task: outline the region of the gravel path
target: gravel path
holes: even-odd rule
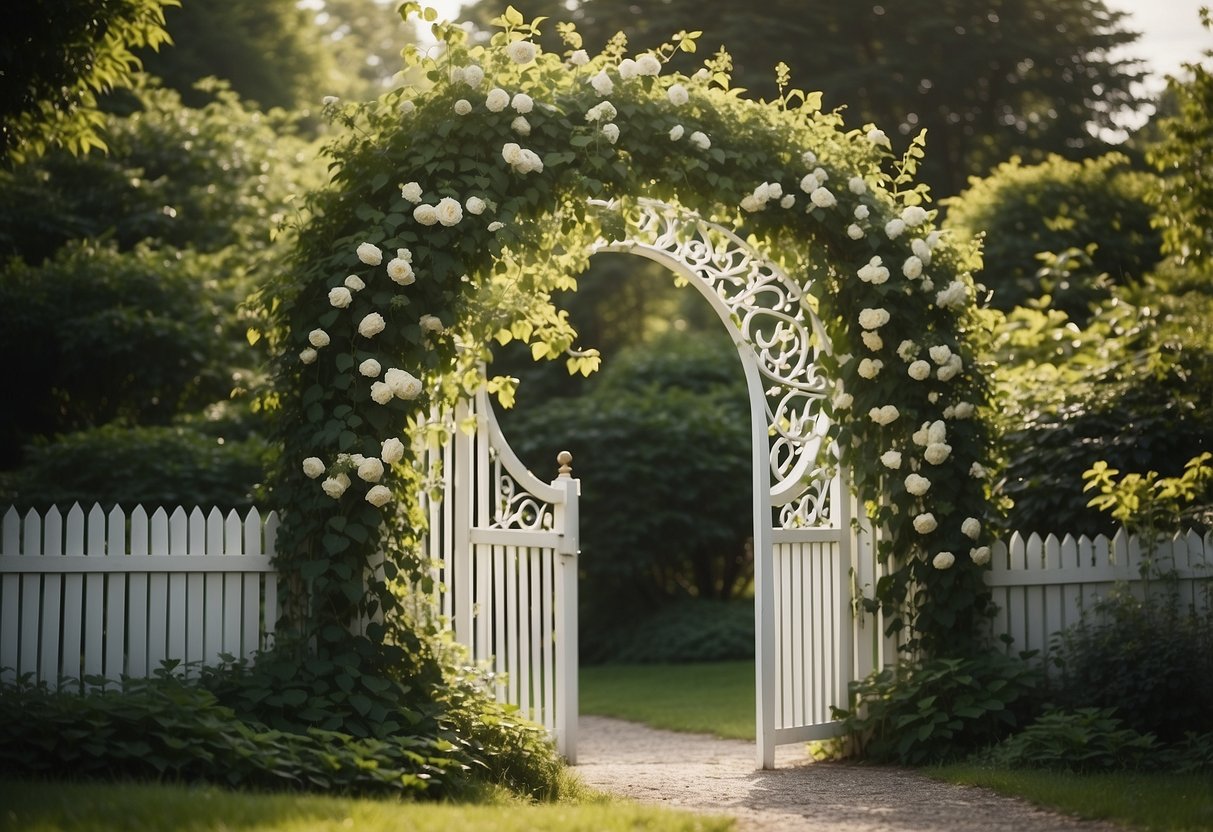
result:
[[[592,787],[642,802],[735,817],[739,832],[769,832],[809,829],[819,832],[1103,832],[1124,832],[1121,827],[1066,817],[984,789],[939,783],[907,769],[811,762],[798,744],[778,748],[776,771],[756,770],[754,743],[670,732],[604,717],[581,716],[577,772]]]

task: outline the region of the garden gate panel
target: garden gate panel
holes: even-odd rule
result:
[[[422,502],[430,520],[424,548],[434,566],[435,604],[457,640],[469,649],[470,658],[491,670],[497,700],[517,705],[523,715],[545,726],[555,739],[560,753],[573,764],[576,760],[578,701],[577,578],[579,481],[571,477],[570,457],[561,455],[559,476],[547,484],[527,470],[504,439],[485,391],[472,398],[463,401],[444,419],[446,442],[430,442],[423,451],[422,466],[430,478]]]

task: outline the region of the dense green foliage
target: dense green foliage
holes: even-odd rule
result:
[[[319,706],[296,678],[279,678],[275,687],[263,691],[257,709],[288,705],[297,712],[283,727],[273,727],[240,708],[253,700],[234,697],[236,711],[224,704],[243,677],[211,669],[201,686],[163,672],[153,679],[129,680],[120,688],[97,688],[83,696],[20,683],[0,686],[0,774],[7,776],[54,776],[70,770],[74,778],[169,780],[237,785],[245,788],[317,790],[349,794],[399,794],[441,799],[460,794],[476,782],[499,783],[530,797],[553,797],[559,764],[541,727],[515,720],[477,688],[453,679],[446,709],[419,713],[400,702],[385,703],[372,686],[365,689],[368,715],[383,722],[371,731],[353,734],[309,720],[307,711]],[[405,689],[391,691],[415,701],[427,699]],[[206,686],[218,687],[219,697]]]
[[[1041,671],[1022,659],[994,652],[963,659],[932,659],[879,670],[851,686],[851,694],[857,705],[850,710],[837,710],[853,743],[852,752],[874,762],[920,765],[953,760],[998,741],[1019,729],[1039,707]]]
[[[1018,306],[1039,304],[1066,312],[1078,325],[1084,325],[1093,305],[1107,297],[1110,285],[1139,282],[1160,259],[1158,232],[1151,227],[1152,210],[1146,196],[1158,183],[1153,175],[1133,170],[1127,157],[1114,153],[1073,163],[1055,155],[1036,165],[1025,165],[1016,157],[1002,164],[984,178],[971,178],[968,190],[946,202],[949,208],[945,227],[969,239],[985,233],[981,282],[993,291],[992,306],[1005,311]],[[1080,261],[1081,268],[1051,269],[1039,258],[1042,252],[1058,253],[1090,247],[1089,256]]]
[[[98,95],[129,86],[141,63],[133,53],[142,46],[156,51],[169,40],[164,27],[164,8],[176,4],[176,0],[18,0],[5,6],[10,16],[0,35],[0,63],[4,68],[4,83],[0,88],[0,165],[39,155],[52,147],[61,147],[78,156],[106,146]]]
[[[1126,27],[1126,14],[1098,0],[1036,0],[994,7],[978,0],[910,0],[874,5],[841,0],[807,3],[790,0],[752,4],[682,0],[644,4],[599,0],[526,0],[517,4],[524,14],[573,19],[592,52],[618,32],[625,32],[635,53],[653,48],[673,32],[701,30],[700,47],[712,52],[725,45],[732,56],[735,84],[769,100],[776,97],[772,69],[780,60],[791,66],[794,79],[824,93],[825,109],[843,108],[850,127],[872,122],[906,137],[928,129],[931,151],[922,168],[922,178],[940,196],[959,193],[969,175],[980,175],[1015,154],[1035,162],[1051,152],[1078,158],[1104,147],[1091,128],[1115,128],[1114,114],[1142,106],[1130,87],[1141,76],[1133,64],[1110,54],[1137,39]],[[499,2],[480,0],[466,14],[483,24],[500,11]],[[694,63],[686,57],[674,67],[689,73]]]
[[[754,602],[747,598],[728,602],[715,600],[687,599],[665,604],[646,612],[609,616],[601,598],[593,614],[585,615],[578,637],[581,663],[664,664],[752,660],[754,655]]]

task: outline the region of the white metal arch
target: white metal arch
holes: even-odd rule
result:
[[[816,358],[830,349],[824,327],[808,303],[803,287],[731,230],[674,205],[643,198],[623,212],[628,235],[622,240],[600,240],[591,251],[626,252],[657,262],[690,283],[708,301],[731,335],[744,369],[751,409],[755,574],[756,678],[756,729],[759,765],[771,769],[776,745],[837,735],[839,726],[830,717],[830,706],[844,706],[854,667],[850,580],[854,542],[850,527],[852,508],[828,433],[830,424],[823,406],[830,384]],[[620,211],[618,203],[594,203],[605,210]]]

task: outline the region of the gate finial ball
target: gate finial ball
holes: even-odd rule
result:
[[[557,456],[557,461],[559,464],[558,474],[562,477],[566,477],[570,476],[572,471],[571,464],[573,457],[569,451],[560,451]]]

